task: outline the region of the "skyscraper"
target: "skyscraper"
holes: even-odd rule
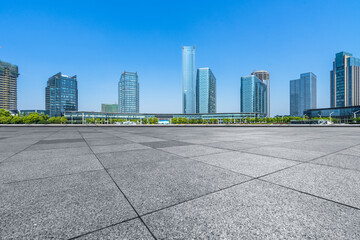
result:
[[[316,75],[311,72],[307,72],[309,73],[304,73],[300,75],[300,79],[292,80],[290,82],[290,116],[303,116],[303,111],[316,108],[317,103],[316,100],[316,83],[317,79]]]
[[[360,105],[360,59],[353,57],[351,53],[344,52],[340,52],[336,54],[335,60],[333,63],[333,69],[330,73],[330,96],[331,98],[330,103],[331,107],[339,107],[356,106]]]
[[[47,86],[45,90],[45,107],[49,112],[49,117],[56,117],[61,116],[67,111],[78,111],[78,95],[77,80],[77,76],[70,77],[66,75],[64,75],[60,72],[49,78],[47,82]]]
[[[18,66],[14,65],[11,64],[6,62],[0,61],[0,109],[13,110],[17,110],[17,79],[19,75],[18,70]]]
[[[137,73],[128,72],[124,72],[121,76],[120,80],[118,84],[118,96],[119,110],[117,110],[121,113],[139,113],[139,88],[138,77]]]
[[[270,75],[267,71],[263,70],[258,70],[260,71],[255,71],[251,73],[251,75],[255,75],[257,78],[264,82],[267,86],[267,117],[270,117]]]
[[[250,75],[252,76],[241,77],[240,92],[240,112],[255,113],[261,113],[267,116],[267,85],[261,80],[254,75]]]
[[[193,46],[183,46],[182,49],[182,72],[183,102],[183,113],[195,113],[196,111],[196,89],[195,70],[196,72],[195,65],[195,47]]]
[[[213,74],[210,68],[200,68],[197,70],[196,85],[196,113],[216,113],[216,79]]]

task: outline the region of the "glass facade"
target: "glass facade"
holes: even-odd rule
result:
[[[210,68],[200,68],[197,70],[196,85],[196,113],[216,113],[216,79],[213,74]]]
[[[13,110],[11,111],[17,110],[17,79],[19,75],[18,70],[18,66],[14,65],[11,64],[6,62],[0,61],[0,109]]]
[[[196,87],[195,70],[196,72],[195,65],[195,47],[191,46],[183,46],[182,49],[182,74],[183,102],[183,113],[187,114],[188,113],[195,113],[196,111]]]
[[[47,86],[45,90],[45,108],[49,113],[49,117],[54,117],[63,116],[65,111],[78,111],[78,95],[77,80],[77,76],[70,77],[62,74],[59,71],[59,73],[49,78],[47,82]]]
[[[268,72],[264,70],[259,70],[251,73],[251,75],[254,75],[259,79],[264,82],[267,86],[267,117],[270,117],[270,76],[269,72]]]
[[[307,110],[304,112],[307,116],[311,118],[320,117],[330,117],[330,113],[333,118],[347,119],[349,120],[354,117],[360,117],[360,106],[353,106],[351,107],[345,107],[331,108],[311,109]]]
[[[128,72],[124,72],[121,76],[120,80],[118,84],[118,112],[123,113],[139,113],[139,88],[138,77],[137,73]]]
[[[267,85],[262,81],[254,75],[250,75],[252,76],[241,77],[240,90],[240,112],[255,112],[263,114],[267,117]]]
[[[101,107],[101,112],[112,113],[118,112],[119,105],[117,104],[102,104]]]
[[[316,97],[317,99],[316,90],[316,84],[317,78],[315,74],[310,72],[308,73],[304,73],[300,75],[300,79],[290,81],[290,116],[303,116],[305,110],[310,109],[316,108],[317,104]]]
[[[330,73],[330,107],[340,107],[355,106],[360,105],[360,59],[353,57],[351,53],[344,52],[340,52],[335,55],[335,60],[333,63],[333,69]]]
[[[115,113],[93,112],[66,112],[65,115],[68,119],[72,119],[78,121],[95,118],[94,119],[98,118],[107,120],[114,119],[124,119],[128,120],[135,119],[152,118],[156,117],[159,119],[169,119],[182,117],[190,119],[217,119],[221,122],[223,118],[237,119],[254,118],[256,117],[261,118],[265,117],[265,115],[260,113],[221,113],[199,114],[160,114],[152,113],[148,114],[144,113]]]

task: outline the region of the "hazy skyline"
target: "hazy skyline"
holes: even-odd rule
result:
[[[179,2],[159,1],[139,1],[135,2],[109,1],[104,2],[92,1],[60,1],[56,3],[45,1],[17,1],[1,1],[0,18],[1,35],[0,40],[0,60],[19,65],[18,94],[18,109],[45,109],[45,89],[48,78],[59,72],[70,76],[77,75],[79,94],[79,111],[101,111],[101,103],[114,103],[117,99],[117,87],[121,74],[124,70],[138,73],[140,88],[140,112],[182,113],[182,62],[181,47],[196,45],[196,68],[210,67],[217,79],[217,112],[239,112],[240,86],[240,77],[249,75],[255,70],[266,70],[270,73],[271,91],[271,115],[282,114],[289,114],[289,81],[297,78],[301,73],[312,72],[317,75],[317,108],[330,107],[330,72],[336,52],[348,51],[355,57],[360,57],[360,37],[358,12],[360,1],[275,1],[245,1],[183,1]]]

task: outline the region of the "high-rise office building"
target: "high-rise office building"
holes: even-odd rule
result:
[[[351,53],[344,52],[340,52],[336,54],[335,60],[333,63],[333,69],[330,73],[330,103],[331,107],[341,107],[356,106],[360,105],[360,59],[353,57]]]
[[[268,72],[264,70],[259,70],[251,73],[251,75],[254,75],[259,79],[264,82],[267,86],[267,117],[270,117],[270,76],[269,72]]]
[[[200,68],[197,70],[196,83],[196,113],[216,113],[216,79],[213,74],[210,68]]]
[[[312,109],[316,108],[317,103],[316,98],[317,97],[316,90],[316,83],[317,79],[316,75],[311,72],[307,72],[309,73],[304,73],[300,75],[300,79],[292,80],[290,82],[290,116],[303,116],[305,110]]]
[[[101,104],[101,112],[110,113],[114,113],[118,112],[119,105],[117,104]]]
[[[195,113],[196,111],[196,89],[195,70],[196,72],[195,65],[195,47],[193,46],[183,46],[182,49],[182,82],[183,94],[182,98],[183,102],[183,113],[189,114],[190,113]]]
[[[267,86],[264,82],[254,75],[250,75],[252,76],[241,77],[240,92],[240,111],[250,113],[260,113],[266,116],[267,114]]]
[[[78,111],[78,96],[77,79],[76,75],[71,77],[64,75],[60,72],[49,78],[47,82],[47,86],[45,90],[45,107],[49,112],[49,117],[55,117],[62,116],[67,111]]]
[[[123,113],[139,113],[139,89],[138,76],[136,72],[135,73],[129,72],[124,72],[121,76],[120,80],[118,84],[118,112]]]
[[[17,79],[19,75],[18,70],[18,66],[14,65],[11,64],[6,62],[0,61],[0,109],[13,110],[17,110]]]

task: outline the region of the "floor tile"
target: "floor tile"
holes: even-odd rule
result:
[[[186,159],[177,159],[170,161],[152,162],[152,163],[132,165],[126,167],[108,170],[138,212],[142,214],[156,210],[181,202],[245,181],[250,179],[250,178],[224,170],[206,165]]]
[[[192,159],[206,163],[212,165],[224,168],[233,171],[244,174],[254,177],[258,177],[298,164],[298,162],[277,158],[246,153],[240,152],[233,152],[229,152],[216,154],[197,157],[192,158]]]
[[[158,239],[355,239],[359,238],[360,218],[360,211],[283,188],[259,181],[252,181],[210,195],[169,208],[160,211],[143,217],[145,222]]]
[[[264,179],[268,181],[283,185],[294,189],[312,194],[321,197],[345,204],[355,207],[360,208],[360,175],[358,171],[349,170],[336,168],[336,167],[323,166],[311,164],[304,164],[267,176]]]
[[[35,239],[39,238],[50,239],[48,238],[60,239],[69,238],[75,236],[132,218],[136,217],[135,213],[107,174],[103,171],[97,171],[61,177],[57,177],[31,181],[0,185],[0,216],[0,236],[5,239]]]
[[[191,157],[196,156],[213,154],[215,153],[226,152],[227,150],[198,145],[187,145],[189,146],[184,146],[170,147],[162,148],[162,150],[175,154],[185,157]]]
[[[145,240],[149,239],[153,240],[154,239],[143,223],[138,219],[134,219],[127,222],[122,223],[90,234],[85,235],[77,239],[87,240],[108,239],[132,239],[136,240],[138,239]]]
[[[125,166],[135,164],[158,161],[169,160],[180,158],[179,156],[162,151],[154,149],[142,149],[138,150],[126,151],[107,153],[96,154],[105,167],[106,168],[116,168]]]

